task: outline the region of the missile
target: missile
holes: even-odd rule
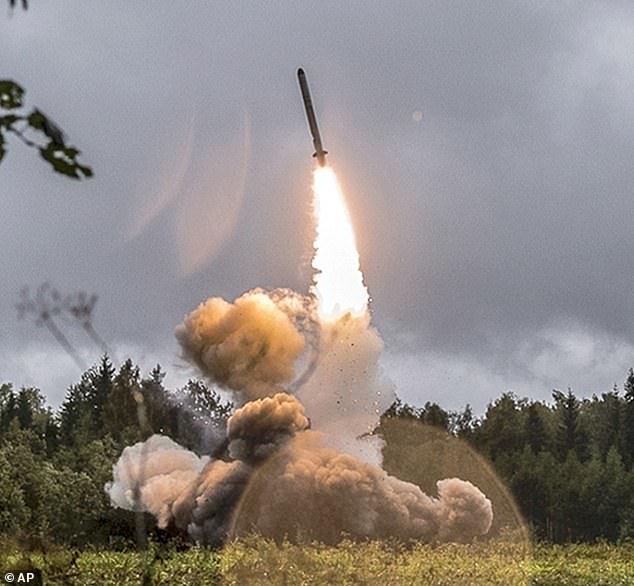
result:
[[[299,68],[297,73],[301,92],[304,104],[315,151],[312,157],[316,157],[319,164],[322,167],[326,166],[326,158],[327,151],[323,149],[320,135],[308,85],[306,77],[303,69]]]

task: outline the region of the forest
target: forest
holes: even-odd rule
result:
[[[165,373],[158,365],[145,377],[130,359],[116,369],[107,355],[85,373],[68,390],[58,410],[47,406],[43,390],[0,384],[0,468],[3,472],[0,487],[0,535],[36,543],[54,543],[76,547],[95,546],[123,549],[135,545],[135,514],[111,507],[103,488],[112,475],[112,466],[126,446],[160,432],[184,446],[201,454],[212,452],[215,437],[221,435],[234,406],[201,380],[190,380],[182,389],[170,390],[163,385]],[[622,390],[616,386],[610,391],[582,399],[571,390],[553,390],[551,402],[535,401],[506,392],[490,403],[482,416],[475,416],[470,406],[453,413],[432,402],[419,407],[396,401],[383,415],[375,433],[381,434],[388,421],[414,420],[464,442],[486,458],[513,495],[535,540],[555,543],[609,541],[618,543],[634,538],[634,371],[629,369]],[[176,539],[152,526],[149,516],[144,522],[158,540]],[[384,452],[390,448],[390,437],[386,434]]]

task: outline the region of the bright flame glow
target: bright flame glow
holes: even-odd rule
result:
[[[367,310],[369,295],[364,284],[352,226],[342,191],[333,170],[329,167],[320,167],[315,170],[313,186],[314,194],[314,210],[316,221],[316,239],[314,243],[315,252],[312,263],[315,272],[311,289],[318,299],[320,316],[328,318],[336,318],[349,312],[355,315],[363,315]]]

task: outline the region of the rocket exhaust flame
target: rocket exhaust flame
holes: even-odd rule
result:
[[[360,262],[350,217],[341,189],[334,171],[329,167],[318,167],[314,173],[314,210],[317,236],[314,244],[315,252],[312,264],[315,271],[311,291],[318,299],[319,313],[322,318],[337,318],[347,313],[359,316],[366,313],[369,297],[360,268]]]
[[[369,297],[363,281],[363,276],[359,268],[359,257],[347,207],[334,171],[327,164],[316,117],[305,73],[301,67],[298,71],[298,79],[315,151],[313,156],[317,158],[318,166],[314,173],[313,185],[314,197],[314,209],[317,236],[314,243],[315,253],[312,264],[315,271],[311,292],[318,300],[320,318],[336,319],[348,313],[358,317],[366,312]]]

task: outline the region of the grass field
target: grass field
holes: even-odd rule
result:
[[[618,546],[606,544],[554,546],[537,545],[530,552],[524,547],[508,543],[461,545],[452,544],[435,547],[418,545],[409,548],[375,542],[360,544],[345,542],[334,548],[316,544],[300,546],[288,544],[279,545],[260,539],[253,539],[229,545],[219,553],[197,547],[180,553],[152,547],[145,556],[134,552],[84,551],[77,555],[67,549],[26,555],[6,547],[0,556],[0,568],[3,572],[29,566],[41,568],[47,585],[103,586],[108,585],[243,585],[406,585],[463,586],[528,584],[538,586],[634,586],[634,543]]]

